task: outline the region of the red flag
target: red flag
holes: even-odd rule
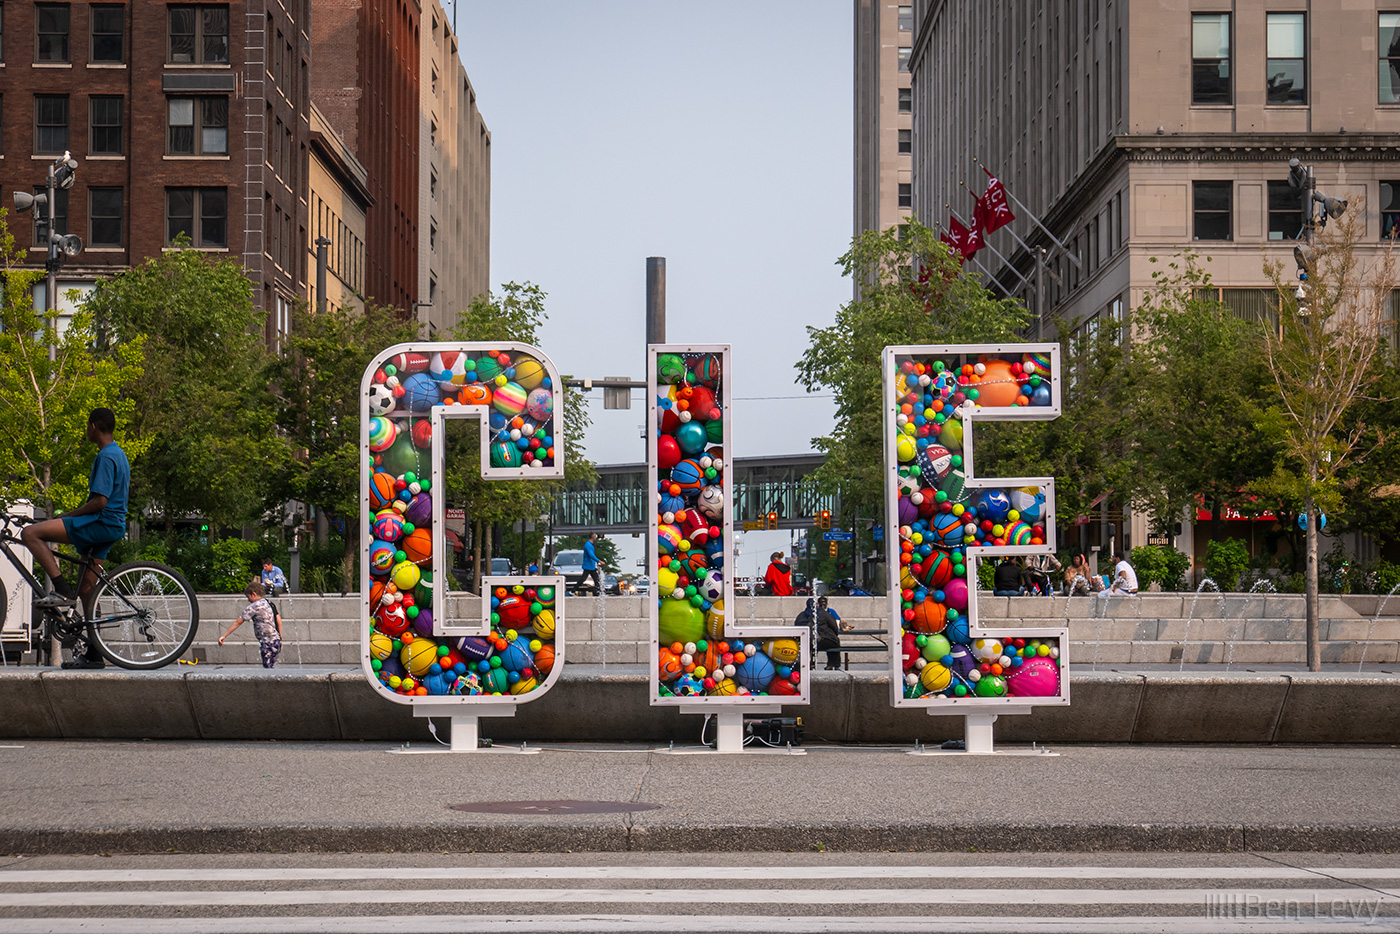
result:
[[[1001,182],[988,171],[990,181],[984,194],[977,200],[973,214],[975,227],[980,227],[984,233],[989,234],[1016,219],[1010,209],[1004,188]]]
[[[955,219],[950,217],[946,230],[940,234],[940,240],[949,246],[952,251],[959,257],[960,262],[967,256],[966,245],[970,233],[967,228]]]

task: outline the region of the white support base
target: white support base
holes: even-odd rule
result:
[[[746,715],[772,715],[781,713],[781,707],[752,707],[722,710],[712,714],[718,722],[715,747],[701,746],[672,747],[654,750],[659,753],[673,755],[708,755],[731,754],[758,755],[782,755],[801,756],[806,755],[806,750],[799,747],[772,747],[759,742],[746,746],[744,742],[744,719]],[[710,712],[702,710],[681,710],[682,713],[704,714]]]
[[[1059,756],[1057,752],[1033,745],[1031,749],[995,749],[993,727],[999,715],[1023,715],[1032,713],[1031,707],[1008,707],[997,709],[995,713],[988,711],[969,712],[964,714],[965,732],[964,749],[929,748],[919,744],[907,754],[918,756],[958,756],[981,755],[1021,756]],[[929,707],[926,712],[934,716],[947,715],[943,709]]]
[[[480,720],[486,717],[514,717],[517,708],[515,704],[486,704],[468,705],[457,704],[415,705],[413,711],[415,717],[449,718],[451,726],[451,745],[436,744],[411,747],[406,743],[403,747],[387,750],[391,753],[412,755],[427,754],[470,753],[530,755],[541,753],[540,748],[529,748],[523,743],[519,746],[480,746]]]

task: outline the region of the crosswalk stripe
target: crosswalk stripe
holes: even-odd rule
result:
[[[137,919],[123,918],[0,918],[0,932],[21,934],[450,934],[468,930],[476,934],[636,934],[649,931],[670,934],[864,934],[992,934],[1013,929],[1020,934],[1247,934],[1391,934],[1400,930],[1400,922],[1393,918],[1335,921],[1327,919],[1232,919],[1175,917],[1021,917],[1005,919],[972,916],[859,918],[819,916],[804,917],[647,915],[567,915],[530,918],[503,916],[392,915],[388,916]]]
[[[199,907],[377,904],[654,904],[701,904],[721,900],[726,904],[864,905],[877,906],[914,905],[1003,907],[1009,905],[1204,905],[1208,899],[1221,904],[1278,901],[1323,904],[1335,902],[1400,905],[1400,892],[1379,889],[1333,888],[1329,889],[1293,888],[1223,890],[1179,889],[920,889],[898,888],[850,889],[609,889],[523,887],[506,889],[392,889],[388,890],[318,889],[211,891],[188,890],[0,892],[0,908],[106,906]]]
[[[554,879],[717,880],[747,880],[762,881],[793,879],[812,881],[835,879],[1007,879],[1082,880],[1105,879],[1138,880],[1318,880],[1321,876],[1350,881],[1400,880],[1400,868],[1346,867],[1252,867],[956,866],[835,866],[831,865],[737,866],[654,866],[460,867],[311,868],[271,867],[194,869],[52,870],[0,870],[0,885],[37,884],[87,884],[137,882],[247,882],[340,880],[425,881],[455,879],[530,881]]]

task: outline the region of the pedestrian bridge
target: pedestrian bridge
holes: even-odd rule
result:
[[[811,528],[815,516],[823,510],[831,510],[834,526],[839,524],[841,496],[821,494],[811,474],[826,460],[820,453],[739,458],[728,468],[728,480],[732,483],[735,525],[776,513],[780,529]],[[634,533],[647,531],[656,491],[648,487],[646,463],[597,466],[598,479],[594,484],[574,483],[556,497],[551,506],[552,530],[557,535],[597,532],[608,533]]]

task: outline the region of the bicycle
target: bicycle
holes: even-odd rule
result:
[[[106,660],[125,669],[152,670],[166,666],[184,654],[194,640],[200,613],[192,588],[177,570],[156,562],[140,561],[125,563],[109,572],[94,566],[90,554],[75,558],[62,552],[54,552],[60,561],[78,566],[77,581],[85,580],[90,568],[97,579],[88,599],[89,611],[86,616],[75,607],[33,606],[39,624],[34,630],[41,659],[48,665],[51,640],[56,639],[62,647],[72,649],[83,636]],[[0,550],[33,591],[35,600],[45,592],[44,586],[10,547],[21,543],[16,530],[34,520],[0,514]]]

